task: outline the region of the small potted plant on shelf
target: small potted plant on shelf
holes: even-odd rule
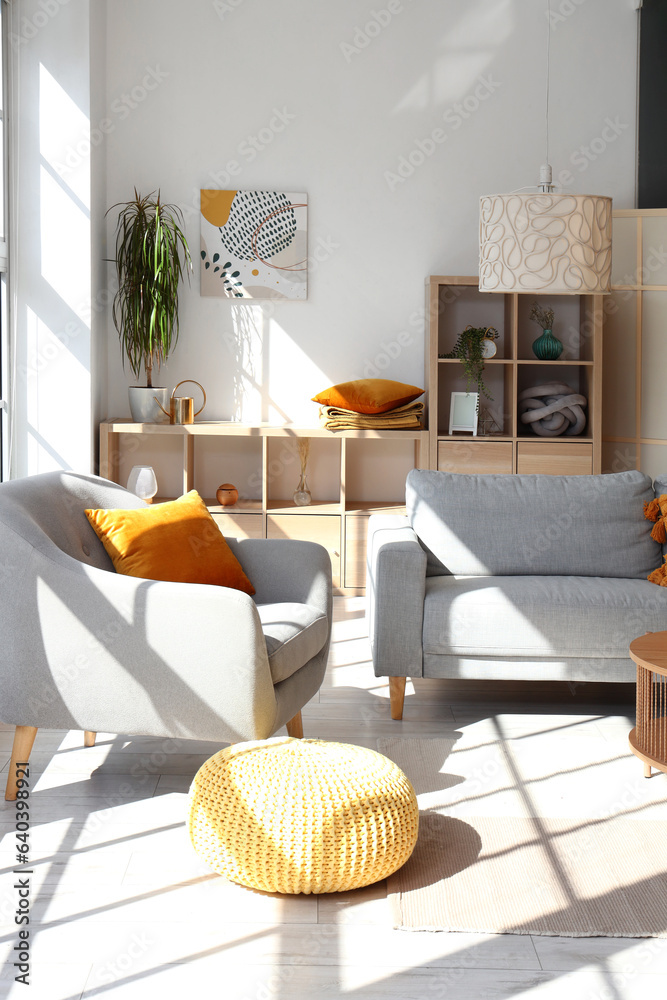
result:
[[[530,319],[538,324],[542,330],[542,335],[535,340],[532,345],[533,352],[539,360],[557,360],[564,348],[562,342],[553,335],[554,311],[550,306],[541,306],[535,301],[532,306],[530,314]]]
[[[184,273],[189,277],[192,270],[190,251],[183,231],[183,214],[177,206],[162,202],[159,190],[142,197],[135,189],[132,201],[111,206],[120,209],[116,227],[115,261],[119,286],[112,305],[113,321],[119,335],[122,352],[136,378],[140,379],[142,368],[146,375],[146,387],[129,387],[131,415],[136,422],[163,422],[164,417],[153,397],[157,398],[167,410],[168,388],[153,386],[153,371],[166,361],[177,341],[179,330],[178,305],[179,284]]]
[[[491,400],[493,398],[483,380],[484,361],[496,354],[496,346],[494,342],[499,336],[498,331],[492,327],[484,327],[476,328],[469,326],[460,333],[454,346],[450,352],[439,354],[438,358],[457,358],[463,366],[466,380],[466,392],[470,392],[472,386],[476,386],[476,391]]]

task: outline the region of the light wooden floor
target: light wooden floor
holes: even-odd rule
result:
[[[34,1000],[77,1000],[94,996],[170,1000],[193,996],[229,1000],[412,1000],[475,1000],[520,997],[530,1000],[663,1000],[667,995],[667,940],[569,939],[507,935],[415,933],[391,930],[384,883],[348,894],[289,897],[258,894],[227,883],[204,868],[193,853],[184,831],[185,796],[192,776],[217,745],[100,735],[96,748],[84,749],[80,732],[40,731],[32,758],[32,986],[13,984],[17,928],[12,919],[16,907],[14,805],[3,801],[0,816],[0,947],[3,960],[0,995]],[[499,739],[523,740],[530,753],[553,755],[554,766],[567,749],[569,802],[576,793],[581,809],[641,808],[667,798],[667,774],[644,780],[640,763],[629,755],[626,738],[634,716],[633,687],[530,685],[422,681],[408,687],[404,722],[390,721],[387,684],[374,678],[370,664],[362,599],[337,599],[335,634],[328,676],[318,698],[304,710],[304,735],[374,746],[382,735],[454,736],[463,776],[471,777],[497,754]],[[11,742],[9,727],[0,727],[0,766],[7,772]],[[608,759],[611,769],[594,765]]]

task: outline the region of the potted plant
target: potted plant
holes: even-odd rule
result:
[[[482,374],[485,360],[497,353],[494,342],[499,336],[497,329],[490,327],[485,327],[476,328],[469,326],[460,333],[452,350],[447,353],[439,354],[439,358],[457,358],[463,366],[466,380],[466,392],[470,392],[472,386],[476,386],[476,391],[491,400],[493,398],[484,382]]]
[[[146,377],[146,387],[129,387],[131,415],[136,422],[163,422],[163,415],[153,398],[157,397],[166,409],[169,389],[153,386],[153,371],[166,361],[177,341],[179,330],[178,299],[179,283],[184,273],[189,277],[192,270],[190,251],[183,231],[183,212],[176,206],[161,201],[160,191],[142,197],[135,189],[132,201],[111,206],[120,209],[116,229],[115,260],[119,286],[113,301],[112,316],[119,335],[124,364],[126,358],[135,377],[139,379],[144,368]]]
[[[539,360],[556,360],[561,354],[564,348],[561,341],[553,335],[554,311],[550,306],[540,306],[536,301],[532,304],[530,319],[538,324],[542,330],[542,335],[535,340],[532,345],[533,352]]]

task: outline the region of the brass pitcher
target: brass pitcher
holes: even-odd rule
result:
[[[202,385],[194,380],[186,379],[178,383],[175,387],[170,398],[170,405],[169,414],[167,412],[156,397],[153,397],[155,401],[163,412],[169,417],[170,424],[192,424],[195,418],[204,408],[206,404],[206,394]],[[198,385],[202,392],[203,396],[203,403],[201,408],[195,412],[194,409],[194,401],[193,397],[183,396],[178,397],[174,395],[179,386],[187,382]]]

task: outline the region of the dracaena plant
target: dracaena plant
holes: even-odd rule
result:
[[[142,197],[135,189],[132,201],[115,204],[108,210],[119,209],[116,231],[115,260],[119,286],[113,301],[112,316],[119,335],[122,352],[136,378],[140,379],[141,369],[145,369],[147,387],[152,387],[152,372],[167,360],[177,341],[179,330],[179,285],[184,273],[189,279],[192,268],[190,252],[183,230],[184,224],[182,212],[177,206],[162,202],[159,190]]]

